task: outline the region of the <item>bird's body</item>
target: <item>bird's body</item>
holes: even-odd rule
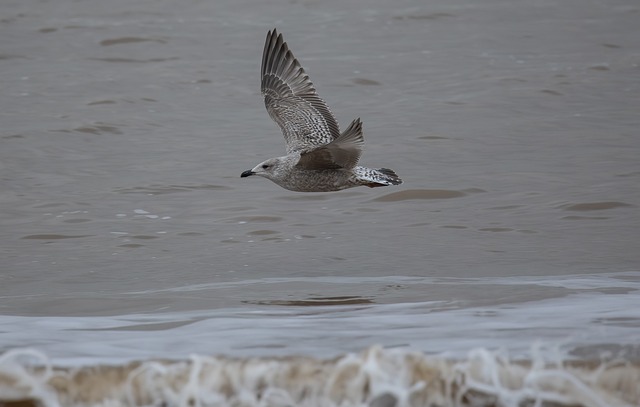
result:
[[[376,187],[401,184],[402,180],[391,170],[386,168],[374,169],[357,165],[363,146],[362,124],[360,119],[355,119],[344,132],[340,133],[338,124],[324,101],[318,96],[312,83],[283,40],[281,35],[274,30],[267,34],[261,67],[262,79],[262,92],[267,110],[270,116],[280,127],[284,135],[287,149],[287,155],[266,160],[250,170],[244,171],[241,176],[259,175],[269,179],[283,188],[300,192],[321,192],[336,191],[359,186]]]

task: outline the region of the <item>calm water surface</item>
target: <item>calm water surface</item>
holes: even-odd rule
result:
[[[567,348],[574,357],[596,358],[603,349],[637,360],[640,340],[640,216],[640,98],[640,7],[635,1],[442,1],[219,1],[4,1],[0,7],[1,208],[0,351],[30,345],[61,361],[110,360],[156,357],[183,357],[193,352],[242,356],[303,353],[320,356],[356,351],[373,344],[457,355],[479,346],[525,352],[537,341]],[[266,114],[259,91],[259,67],[264,37],[273,26],[280,30],[343,127],[356,117],[363,119],[366,142],[362,165],[392,167],[406,182],[399,187],[312,194],[290,193],[263,179],[240,179],[240,172],[285,150],[281,133]]]

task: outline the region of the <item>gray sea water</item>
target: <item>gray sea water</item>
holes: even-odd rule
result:
[[[634,1],[539,0],[263,1],[19,1],[0,3],[0,352],[31,346],[61,364],[119,363],[131,359],[182,358],[192,353],[247,357],[303,354],[320,357],[356,352],[375,344],[464,358],[471,349],[505,349],[525,359],[535,345],[561,348],[570,359],[598,360],[605,354],[631,361],[640,360],[640,159],[640,6]],[[406,182],[398,187],[353,189],[336,193],[306,194],[287,191],[264,179],[240,179],[240,172],[285,150],[282,135],[265,111],[259,88],[259,70],[265,34],[276,26],[343,127],[356,117],[363,118],[365,141],[362,165],[393,168]]]

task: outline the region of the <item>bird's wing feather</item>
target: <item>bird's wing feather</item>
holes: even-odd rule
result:
[[[357,164],[362,152],[362,147],[364,142],[362,128],[362,123],[359,119],[355,119],[350,125],[339,137],[327,144],[301,153],[299,161],[296,165],[301,168],[311,170],[334,169],[344,168],[345,169],[351,169]]]
[[[324,101],[320,98],[308,76],[283,40],[282,36],[275,29],[267,34],[263,55],[261,70],[261,88],[266,108],[271,118],[280,126],[284,136],[288,153],[307,149],[329,143],[340,136],[339,127],[334,117]]]

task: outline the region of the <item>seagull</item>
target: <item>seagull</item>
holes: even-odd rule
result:
[[[371,188],[402,184],[402,181],[393,170],[386,168],[373,169],[357,165],[361,155],[364,142],[361,119],[356,119],[341,133],[337,122],[324,100],[319,97],[314,86],[298,61],[293,55],[283,37],[275,29],[267,34],[263,54],[261,68],[261,90],[268,114],[280,127],[284,136],[286,145],[286,155],[266,160],[241,174],[242,178],[256,175],[269,179],[281,187],[292,191],[303,192],[322,192],[337,191],[359,186],[366,186]]]

